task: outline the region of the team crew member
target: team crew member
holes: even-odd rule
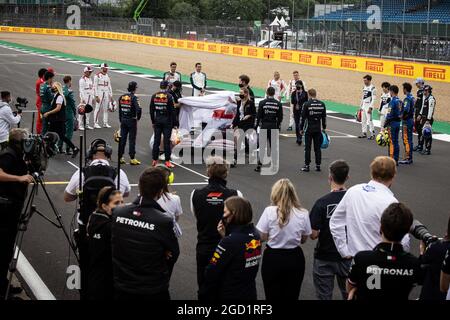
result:
[[[267,245],[263,255],[262,268],[262,276],[265,295],[267,300],[272,300],[289,301],[298,300],[304,276],[305,268],[305,259],[303,251],[300,246],[306,242],[308,237],[311,233],[311,228],[307,209],[302,208],[294,186],[289,179],[280,179],[272,186],[271,199],[272,204],[264,210],[257,225],[262,241],[267,241]]]
[[[260,263],[261,255],[261,243],[259,235],[252,222],[252,208],[250,202],[243,198],[237,196],[226,199],[222,219],[219,223],[217,229],[222,238],[214,252],[205,271],[205,278],[200,288],[199,295],[199,300],[208,301],[247,300],[257,300],[256,279]]]
[[[129,136],[129,147],[130,165],[140,165],[141,162],[135,158],[136,150],[135,150],[137,130],[137,124],[141,117],[142,110],[139,104],[139,100],[135,93],[138,87],[136,82],[133,81],[128,84],[128,93],[123,95],[119,99],[119,105],[120,137],[119,154],[121,164],[127,163],[123,157],[128,136]]]
[[[321,171],[320,164],[321,166],[321,146],[323,137],[322,134],[326,129],[326,108],[324,103],[316,98],[316,89],[308,89],[308,96],[309,100],[303,105],[302,116],[300,127],[300,134],[305,134],[305,164],[301,170],[305,172],[310,172],[311,152],[311,146],[314,142],[314,151],[315,155],[316,171]]]
[[[450,300],[450,248],[447,252],[442,265],[440,280],[440,289],[442,293],[447,294],[446,300]]]
[[[349,295],[349,299],[354,299],[362,301],[384,300],[389,301],[408,300],[409,294],[415,284],[421,283],[423,275],[421,269],[419,259],[406,252],[402,246],[401,241],[409,231],[413,221],[413,217],[411,211],[404,205],[400,203],[393,203],[382,213],[380,230],[382,240],[373,250],[358,252],[354,258],[347,284]]]
[[[93,82],[91,78],[91,73],[92,75],[93,70],[90,66],[84,67],[84,75],[80,78],[79,82],[80,104],[88,104],[93,106],[94,98],[94,91]],[[90,130],[94,128],[89,125],[90,119],[90,113],[85,114],[86,120],[85,125],[83,122],[83,115],[78,115],[79,129],[81,130],[88,129]],[[86,125],[86,128],[83,126]]]
[[[176,71],[177,65],[177,63],[175,62],[171,62],[170,67],[170,71],[165,72],[163,75],[162,80],[165,81],[169,82],[169,86],[171,87],[175,81],[177,81],[181,82],[181,73],[180,73]]]
[[[362,134],[357,138],[367,138],[371,140],[374,139],[375,135],[373,120],[373,114],[374,106],[376,98],[376,89],[372,82],[372,75],[367,75],[363,77],[364,84],[363,93],[360,106],[362,110],[362,116],[361,120],[362,130]],[[369,127],[370,135],[367,135],[367,127]]]
[[[71,141],[73,136],[74,128],[74,122],[76,114],[76,105],[75,101],[74,94],[71,88],[72,84],[72,78],[69,76],[65,76],[63,79],[64,85],[63,89],[64,97],[66,101],[66,108],[65,135],[66,138]],[[68,155],[72,155],[74,150],[72,149],[66,144],[66,148],[65,153]],[[60,143],[60,152],[63,152],[63,142],[61,139]]]
[[[42,117],[42,134],[45,134],[48,130],[48,120],[42,116],[51,109],[54,96],[52,89],[53,82],[54,76],[55,76],[53,72],[47,71],[44,75],[44,83],[40,87],[40,96],[42,104],[39,117]]]
[[[331,192],[316,201],[310,213],[310,218],[312,230],[311,239],[318,239],[314,254],[313,275],[313,280],[317,298],[320,300],[332,300],[334,288],[334,282],[336,278],[343,299],[347,301],[346,282],[351,262],[349,259],[343,259],[337,250],[330,231],[329,222],[334,211],[346,192],[345,184],[348,179],[349,167],[347,163],[343,160],[336,160],[330,166],[328,180],[331,188]]]
[[[179,253],[178,241],[173,231],[173,219],[167,216],[157,201],[162,195],[167,179],[161,170],[153,168],[148,168],[141,175],[139,179],[139,197],[131,204],[117,208],[113,211],[112,232],[112,254],[115,296],[118,300],[170,300],[169,287],[170,273],[169,269],[170,261],[178,259]]]
[[[420,152],[424,155],[431,155],[432,137],[425,138],[423,135],[423,129],[425,125],[432,126],[434,121],[433,117],[436,105],[436,100],[432,94],[432,87],[429,85],[425,85],[423,91],[423,103],[418,117],[417,118],[419,125],[417,128],[418,138],[418,145],[415,150]],[[425,144],[425,151],[423,148]]]
[[[444,261],[446,253],[450,248],[450,218],[449,216],[446,233],[443,238],[429,244],[421,243],[420,248],[421,253],[420,260],[421,263],[424,268],[425,274],[419,300],[436,301],[442,301],[446,299],[446,292],[441,292],[440,287],[440,278],[442,263]]]
[[[5,149],[8,145],[8,138],[13,125],[17,125],[21,120],[21,113],[14,114],[9,104],[11,101],[11,96],[10,92],[6,91],[1,91],[0,112],[0,148],[1,150]]]
[[[296,143],[300,146],[302,143],[302,134],[300,134],[301,129],[300,126],[301,117],[304,103],[308,101],[308,94],[305,90],[303,82],[300,80],[298,80],[295,85],[294,90],[291,95],[291,107],[293,110],[293,116],[295,123],[296,139]]]
[[[112,210],[118,206],[123,205],[123,198],[121,192],[113,187],[104,187],[99,192],[96,211],[90,215],[87,227],[88,248],[89,252],[88,300],[112,300],[114,296],[113,274],[112,267],[111,240],[111,220]]]
[[[232,128],[235,130],[241,129],[244,133],[248,130],[253,129],[256,117],[256,110],[254,101],[249,95],[249,90],[246,88],[240,88],[239,99],[237,102],[237,109],[236,114],[232,122]],[[237,163],[237,154],[239,146],[237,137],[235,137],[234,163],[230,166],[235,167]],[[247,154],[249,151],[249,143],[247,137],[245,137],[245,153]]]
[[[399,144],[398,140],[399,136],[401,115],[402,109],[402,101],[398,98],[399,88],[395,85],[391,85],[390,89],[391,100],[388,107],[388,112],[386,116],[386,120],[383,128],[387,128],[389,139],[388,153],[390,157],[394,159],[397,165],[399,161]]]
[[[348,259],[353,258],[358,251],[371,250],[381,241],[380,232],[380,219],[383,212],[390,204],[398,202],[394,195],[390,189],[393,183],[397,170],[396,165],[394,160],[385,156],[379,156],[374,159],[370,166],[372,180],[367,183],[359,184],[349,188],[345,195],[339,203],[330,219],[330,229],[335,245],[342,258]],[[409,244],[409,236],[405,236],[403,244],[406,248]]]
[[[403,106],[401,115],[402,121],[402,132],[404,148],[404,159],[398,162],[401,164],[412,164],[413,160],[413,139],[414,117],[414,98],[411,93],[412,87],[410,83],[403,83],[403,92],[406,96],[403,102]]]
[[[416,132],[420,124],[417,120],[421,110],[423,102],[423,89],[425,85],[424,80],[423,78],[418,78],[415,80],[415,84],[417,88],[417,92],[416,97],[414,109],[414,119]]]
[[[174,103],[175,112],[176,116],[176,120],[174,124],[177,128],[179,125],[179,116],[181,104],[179,103],[179,99],[183,98],[182,97],[182,92],[183,90],[181,81],[177,81],[173,82],[168,92],[172,95]]]
[[[386,116],[388,111],[388,107],[391,100],[391,98],[389,90],[390,86],[391,86],[389,82],[383,82],[381,86],[382,88],[381,101],[379,110],[380,120],[380,126],[382,130],[384,127]]]
[[[239,88],[244,88],[248,89],[249,93],[249,97],[253,100],[255,100],[255,96],[253,91],[249,85],[250,79],[251,78],[247,75],[243,74],[239,76],[239,82],[238,84]]]
[[[273,87],[275,90],[274,98],[280,102],[281,102],[282,98],[285,94],[286,89],[286,85],[284,81],[280,78],[280,74],[277,70],[276,72],[275,70],[273,79],[269,80],[267,87],[268,88]]]
[[[80,149],[74,145],[71,140],[68,139],[65,134],[66,112],[66,102],[61,84],[58,82],[54,82],[52,89],[55,95],[50,110],[44,113],[43,116],[48,122],[48,131],[57,133],[60,141],[64,142],[67,146],[73,150],[72,154],[72,158],[76,157]]]
[[[152,166],[156,166],[158,162],[159,152],[161,140],[161,135],[163,135],[164,142],[165,164],[167,168],[172,168],[175,166],[170,162],[171,154],[171,150],[170,139],[172,130],[176,123],[176,113],[174,109],[174,101],[172,96],[168,91],[168,82],[163,80],[160,84],[160,90],[151,97],[150,108],[150,114],[151,120],[154,130],[154,135],[155,135],[152,153]]]
[[[290,107],[290,115],[288,131],[292,131],[294,123],[295,123],[295,104],[292,103],[291,98],[292,100],[292,95],[297,89],[297,82],[300,81],[299,72],[294,70],[293,75],[293,79],[290,80],[287,86],[286,95],[286,100],[287,98],[290,102],[291,100]],[[303,86],[303,90],[305,90],[305,86]]]
[[[94,122],[95,120],[94,128],[101,128],[99,121],[99,113],[101,109],[103,113],[103,128],[111,128],[108,122],[108,109],[109,105],[113,100],[113,96],[110,78],[107,73],[109,68],[108,64],[103,63],[100,65],[101,71],[95,75],[94,80],[94,93],[96,104],[94,112]]]
[[[267,142],[266,146],[267,150],[271,147],[271,130],[280,130],[281,125],[283,118],[283,112],[282,105],[280,101],[274,98],[276,89],[270,86],[266,91],[267,98],[263,100],[259,103],[255,128],[266,130],[266,136]],[[259,153],[258,164],[255,169],[256,173],[261,171],[262,162],[262,158],[261,154],[266,152],[266,150],[261,150],[260,146],[261,136],[260,132],[258,141]]]
[[[202,67],[201,63],[196,63],[195,66],[195,72],[191,73],[190,78],[190,82],[193,89],[192,90],[192,96],[200,96],[205,94],[205,92],[207,85],[207,78],[205,73],[201,71]]]
[[[7,148],[0,152],[0,210],[1,214],[0,225],[0,299],[4,300],[8,285],[8,281],[7,277],[10,263],[13,257],[18,223],[27,194],[28,184],[34,181],[33,177],[27,174],[27,165],[23,159],[23,147],[22,140],[28,137],[27,130],[15,128],[10,131],[9,139]],[[23,290],[18,287],[10,287],[10,294],[18,294]]]
[[[191,210],[196,219],[197,231],[196,259],[197,267],[197,281],[199,288],[203,282],[205,269],[209,262],[221,238],[218,232],[217,227],[223,216],[225,200],[233,196],[243,196],[240,191],[228,188],[226,179],[229,172],[229,165],[222,157],[209,157],[206,161],[208,181],[208,185],[201,189],[194,189],[191,195]]]
[[[47,69],[43,68],[41,68],[38,72],[38,78],[36,81],[35,89],[36,93],[36,107],[37,111],[36,128],[36,132],[37,134],[41,134],[42,130],[42,120],[40,111],[42,106],[42,102],[40,96],[40,87],[45,81],[43,77],[46,71],[47,73]]]

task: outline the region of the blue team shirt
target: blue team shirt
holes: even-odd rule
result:
[[[410,93],[408,93],[403,101],[402,115],[402,119],[405,120],[409,120],[414,118],[414,108],[415,100],[412,94]]]
[[[402,103],[400,99],[396,96],[393,96],[388,106],[388,112],[386,116],[386,122],[385,126],[389,125],[390,122],[396,121],[400,121],[400,118],[402,110]]]

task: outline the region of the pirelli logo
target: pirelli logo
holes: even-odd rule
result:
[[[436,68],[424,67],[424,77],[438,80],[445,80],[446,78],[446,70],[441,68]]]
[[[166,45],[166,40],[164,39],[160,39],[160,45]]]
[[[168,44],[170,45],[168,46],[174,47],[176,42],[173,40],[169,40]]]
[[[216,52],[217,50],[217,46],[215,45],[208,45],[208,51],[211,51]]]
[[[65,30],[58,30],[57,33],[59,35],[65,35],[66,31],[65,33]]]
[[[383,72],[384,70],[384,64],[383,62],[367,61],[366,60],[365,70],[368,71],[379,72]]]
[[[49,34],[55,34],[55,30],[51,29],[46,29],[46,32],[44,33]],[[91,35],[92,37],[92,32]]]
[[[275,54],[275,51],[273,50],[264,50],[264,57],[270,58],[274,58]]]
[[[197,43],[197,49],[202,50],[206,49],[205,48],[205,45],[202,43]]]
[[[394,74],[398,75],[407,76],[414,76],[414,66],[405,65],[399,64],[394,64]]]
[[[283,60],[292,61],[292,53],[290,52],[281,52],[281,53],[280,57],[282,61]]]
[[[24,32],[29,33],[33,32],[32,31],[32,28],[24,28]]]
[[[331,66],[332,64],[332,58],[330,57],[322,56],[318,56],[317,59],[317,63],[318,65],[322,65]]]
[[[13,32],[20,32],[21,31],[19,27],[15,27],[11,30],[13,30]],[[52,31],[50,32],[46,32],[49,33],[54,33],[54,30],[50,29],[47,29],[47,31]]]
[[[101,33],[99,32],[94,32],[94,36],[96,37],[100,37]]]
[[[192,49],[196,48],[195,47],[195,43],[193,42],[188,42],[187,44],[187,48]]]
[[[357,67],[357,63],[356,59],[341,58],[341,67],[344,68],[356,69]]]
[[[76,31],[70,30],[68,31],[68,35],[73,36],[77,35],[76,34]]]
[[[221,46],[220,52],[226,54],[228,54],[230,50],[230,47],[228,46]]]
[[[183,45],[186,43],[183,41],[177,41],[177,47],[182,48],[186,45]]]
[[[159,43],[159,39],[155,38],[153,38],[152,41],[153,44],[158,45]]]
[[[0,27],[0,31],[4,32],[8,32],[9,31],[9,27]]]
[[[312,61],[312,56],[308,54],[299,54],[299,62],[306,63],[311,63]]]
[[[249,48],[248,49],[248,56],[250,56],[257,57],[258,55],[258,51],[257,49]]]
[[[243,53],[243,48],[237,47],[233,47],[233,54],[240,55],[244,54]]]
[[[152,39],[147,37],[145,40],[145,42],[151,44],[152,43]]]

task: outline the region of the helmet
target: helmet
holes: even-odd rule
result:
[[[423,128],[422,133],[424,138],[430,138],[432,135],[432,129],[430,124],[425,124]]]
[[[78,105],[78,114],[81,115],[87,114],[93,111],[93,109],[92,105],[88,104],[82,104],[82,103]]]
[[[322,132],[322,141],[321,148],[324,149],[328,148],[330,143],[330,139],[328,135],[324,132]]]
[[[108,106],[108,111],[111,112],[115,112],[117,109],[117,105],[115,101],[111,101]]]
[[[115,131],[113,137],[114,137],[114,141],[118,143],[119,143],[121,137],[120,133],[120,129],[119,129]]]
[[[389,143],[389,135],[385,132],[380,132],[376,137],[376,142],[379,146],[384,147]]]

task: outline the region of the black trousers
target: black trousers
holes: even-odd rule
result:
[[[129,155],[131,159],[135,158],[136,151],[135,150],[137,130],[137,120],[135,119],[122,119],[120,126],[121,131],[121,136],[119,148],[119,157],[121,158],[125,152],[125,147],[127,142],[128,136],[129,138]]]
[[[424,126],[427,120],[426,118],[422,117],[422,119],[421,120],[416,122],[416,131],[418,135],[418,146],[421,148],[425,147],[426,150],[430,151],[432,146],[432,137],[428,138],[424,138],[422,132]],[[430,124],[433,125],[434,119],[431,119]]]
[[[139,301],[143,300],[150,301],[166,301],[171,300],[169,291],[168,290],[153,294],[135,294],[122,291],[121,291],[116,288],[115,291],[115,300],[134,301]]]
[[[282,301],[291,300],[298,300],[305,271],[305,258],[302,249],[299,247],[292,249],[273,249],[267,246],[263,254],[262,267],[261,271],[266,299],[267,300],[277,300]]]
[[[0,220],[0,296],[5,296],[8,283],[8,275],[9,265],[13,257],[15,240],[16,240],[18,224],[20,216],[22,210],[22,206],[10,205],[0,205],[0,210],[2,217]]]
[[[48,129],[47,132],[54,132],[58,134],[60,141],[62,140],[66,145],[72,149],[76,149],[77,147],[73,144],[71,140],[66,137],[65,130],[65,121],[50,121],[48,125]]]
[[[321,155],[322,133],[320,132],[306,132],[305,135],[305,165],[309,165],[311,162],[311,147],[313,143],[314,145],[315,161],[316,165],[321,165]]]
[[[80,276],[80,282],[81,286],[80,293],[80,300],[84,300],[88,299],[89,269],[88,271],[89,263],[89,253],[86,226],[82,225],[79,225],[78,232],[75,236],[76,243],[77,245],[79,258]]]
[[[172,125],[170,124],[155,124],[154,127],[154,132],[155,136],[154,141],[152,152],[152,156],[153,160],[158,160],[160,148],[161,139],[161,135],[165,136],[164,137],[164,147],[165,161],[170,161],[171,153],[171,146],[170,141],[172,130]]]
[[[294,106],[294,112],[293,110],[295,126],[296,140],[297,143],[301,143],[302,141],[302,136],[300,133],[301,112],[301,110],[296,110]]]
[[[215,248],[210,249],[212,250],[204,250],[198,251],[198,249],[196,253],[197,271],[197,281],[199,290],[204,280],[205,270],[207,266],[208,266],[211,259],[215,250]]]
[[[267,133],[266,138],[267,136],[267,142],[265,150],[261,150],[260,143],[260,139],[265,137],[263,136],[261,136],[261,131],[258,135],[258,147],[259,151],[258,156],[258,166],[262,166],[261,158],[263,158],[262,154],[266,151],[270,154],[271,150],[271,131],[273,130],[277,130],[279,129],[275,127],[273,128],[260,128],[262,129],[260,130],[265,129]]]

